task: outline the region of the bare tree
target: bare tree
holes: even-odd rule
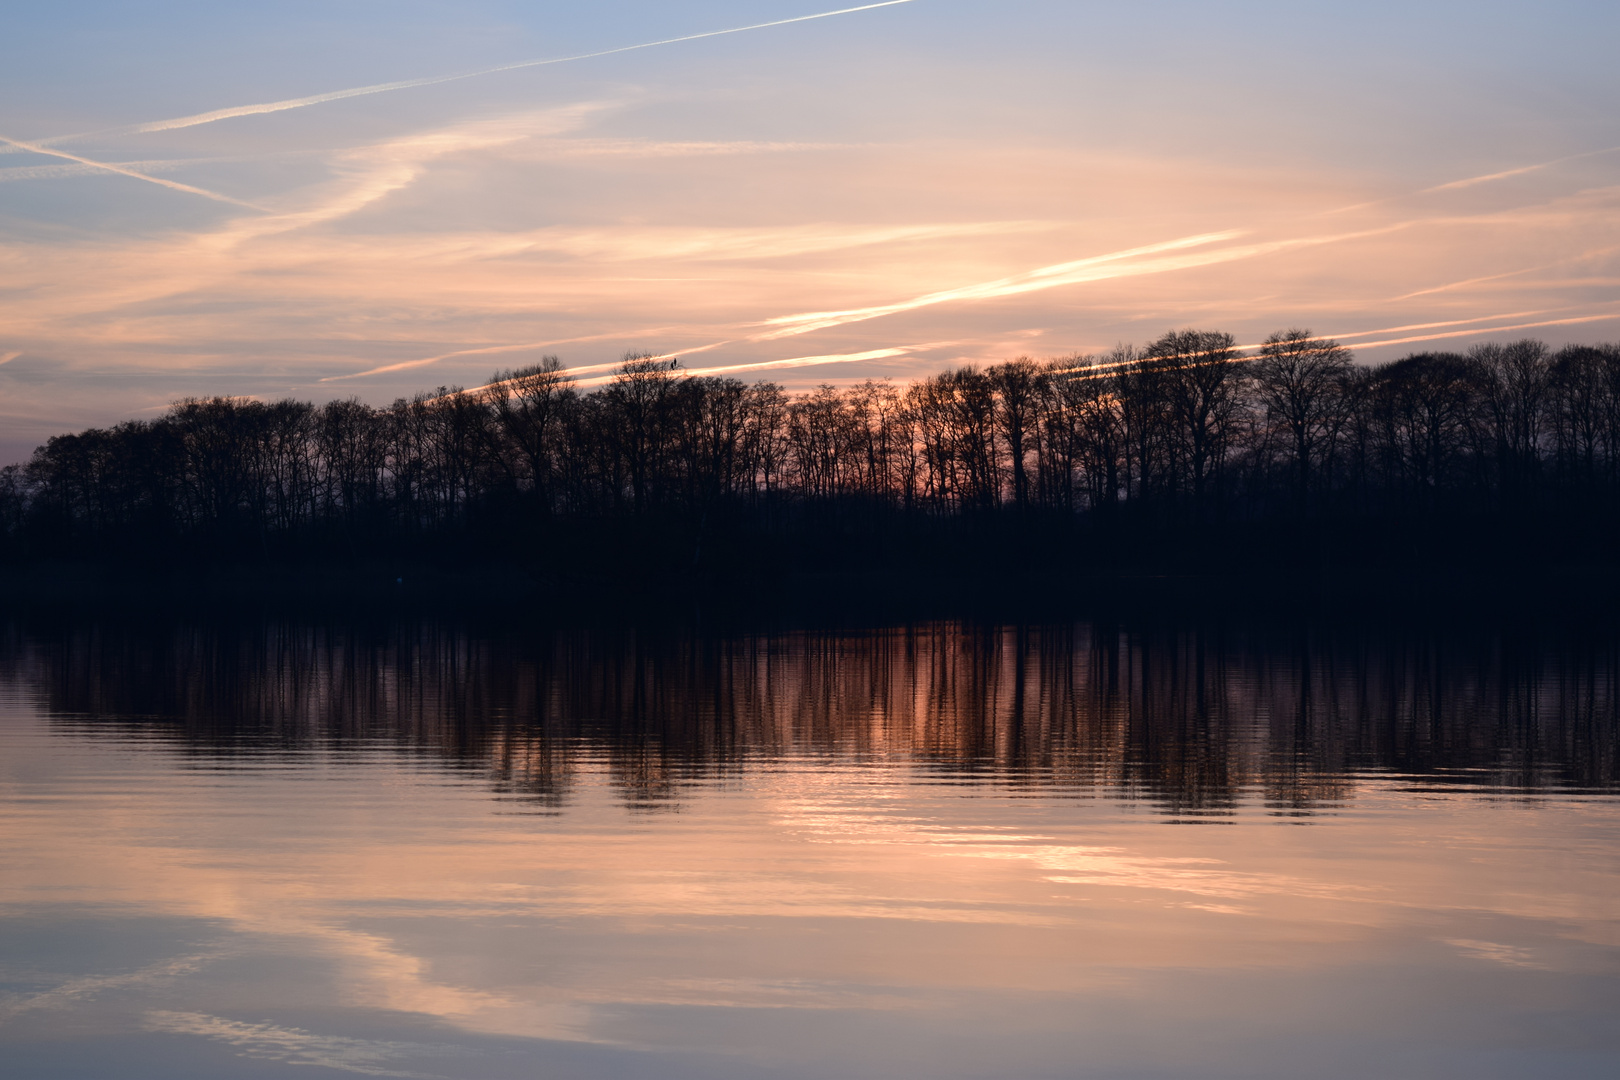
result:
[[[1507,344],[1483,344],[1470,350],[1469,359],[1475,364],[1485,417],[1493,438],[1499,490],[1506,504],[1523,505],[1533,492],[1540,455],[1545,403],[1550,385],[1550,351],[1544,343],[1531,339]]]
[[[552,512],[555,462],[562,438],[563,414],[576,398],[573,379],[555,355],[546,355],[538,364],[494,374],[484,391],[485,399],[494,412],[501,432],[517,453],[523,465],[535,505],[544,513]]]
[[[746,443],[749,460],[750,494],[757,494],[769,499],[777,493],[783,481],[786,453],[784,435],[788,409],[788,397],[777,383],[760,382],[747,389],[744,405],[747,418]]]
[[[612,416],[613,426],[609,434],[614,437],[627,468],[632,508],[637,514],[645,511],[653,501],[662,457],[665,413],[679,363],[677,359],[665,359],[648,354],[631,352],[626,354],[612,380],[602,393],[604,404]]]
[[[1258,404],[1264,411],[1268,422],[1286,432],[1290,470],[1297,511],[1302,514],[1306,511],[1310,490],[1324,459],[1330,455],[1345,420],[1342,397],[1346,375],[1350,369],[1350,352],[1334,340],[1315,337],[1309,330],[1294,328],[1269,335],[1250,368]]]
[[[1443,493],[1458,471],[1464,453],[1472,442],[1478,413],[1477,366],[1455,353],[1417,355],[1376,368],[1369,400],[1376,419],[1376,434],[1388,474],[1389,486],[1431,511],[1438,507]]]
[[[1040,428],[1038,417],[1044,374],[1036,363],[1026,356],[989,368],[987,377],[998,398],[994,425],[1006,450],[1014,505],[1021,511],[1028,508],[1030,501],[1030,484],[1028,474],[1028,459],[1032,441],[1039,440]]]
[[[1608,443],[1606,420],[1610,412],[1608,366],[1620,359],[1620,355],[1606,355],[1604,350],[1588,346],[1565,346],[1552,360],[1549,377],[1549,419],[1553,432],[1556,465],[1564,479],[1576,489],[1590,495],[1606,475],[1607,459],[1612,459],[1614,448]]]
[[[1235,421],[1243,403],[1244,359],[1231,334],[1212,331],[1183,330],[1168,332],[1145,349],[1144,364],[1157,375],[1183,442],[1183,454],[1195,507],[1204,507],[1211,480],[1219,475],[1228,451]]]

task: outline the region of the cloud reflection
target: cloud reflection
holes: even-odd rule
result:
[[[202,921],[224,945],[123,973],[75,977],[19,1003],[29,1016],[70,1015],[97,999],[142,1003],[155,1026],[286,1063],[431,1073],[435,1051],[216,1004],[208,987],[267,958],[349,1010],[425,1018],[458,1032],[589,1045],[641,1045],[631,1010],[682,1009],[920,1015],[954,993],[1116,994],[1169,973],[1261,971],[1272,979],[1352,969],[1370,954],[1408,955],[1426,941],[1455,962],[1570,970],[1577,942],[1612,943],[1613,866],[1568,858],[1602,822],[1586,800],[1615,790],[1613,655],[1376,638],[1310,644],[1222,633],[940,626],[867,633],[676,640],[602,634],[483,637],[429,626],[383,633],[260,624],[230,628],[48,629],[0,637],[0,671],[14,699],[0,781],[0,905],[10,912],[79,906]],[[1169,822],[1229,822],[1226,828],[1166,827]]]

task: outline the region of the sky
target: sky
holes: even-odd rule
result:
[[[0,459],[17,461],[52,433],[156,415],[183,396],[389,400],[557,355],[589,384],[629,350],[678,356],[686,369],[777,380],[792,390],[873,377],[902,381],[959,364],[1088,353],[1188,326],[1231,331],[1246,345],[1295,325],[1338,337],[1364,361],[1532,335],[1556,343],[1620,338],[1620,5],[1592,2],[1054,2],[1043,0],[905,0],[840,13],[838,0],[483,2],[62,3],[9,6],[0,22]]]

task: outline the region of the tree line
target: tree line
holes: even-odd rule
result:
[[[1447,546],[1481,537],[1548,538],[1575,557],[1611,559],[1608,537],[1620,509],[1620,345],[1550,347],[1533,339],[1360,366],[1342,344],[1293,328],[1244,351],[1227,332],[1183,330],[1100,354],[960,367],[901,385],[874,380],[791,395],[777,384],[685,373],[676,361],[631,353],[603,386],[584,390],[557,358],[495,374],[483,388],[444,387],[377,408],[353,399],[326,403],[187,398],[158,418],[52,437],[27,463],[0,470],[0,536],[12,556],[265,558],[480,553],[505,559],[653,557],[679,568],[764,549],[817,560],[903,558],[932,544],[960,552],[1038,539],[1055,558],[1081,549],[1118,559],[1227,558],[1234,552],[1409,553],[1414,542]]]

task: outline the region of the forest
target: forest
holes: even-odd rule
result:
[[[1100,354],[960,367],[903,385],[877,380],[790,395],[779,384],[686,373],[678,360],[630,353],[602,385],[584,389],[557,358],[496,374],[481,388],[442,387],[377,408],[353,399],[319,404],[217,397],[181,400],[160,417],[52,437],[29,461],[0,471],[0,544],[13,564],[62,559],[167,563],[414,559],[526,566],[557,572],[720,575],[769,566],[816,570],[928,566],[970,575],[994,566],[1098,572],[1211,572],[1243,567],[1498,564],[1504,559],[1611,565],[1620,506],[1620,344],[1551,347],[1532,339],[1362,365],[1339,343],[1293,328],[1245,351],[1228,332],[1183,330]]]

